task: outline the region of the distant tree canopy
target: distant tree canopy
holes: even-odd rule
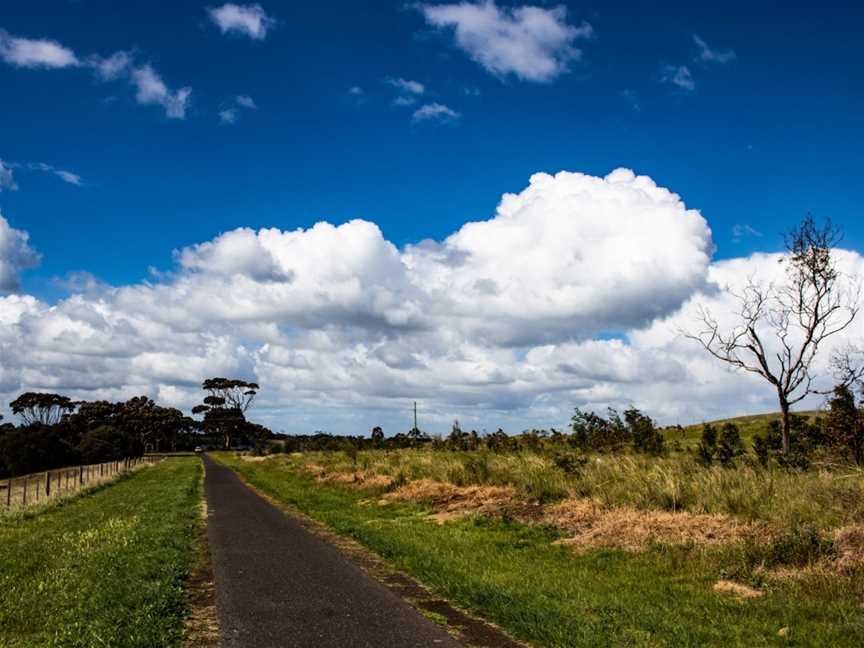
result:
[[[272,436],[271,432],[262,426],[246,421],[242,411],[250,406],[257,384],[217,379],[224,382],[209,385],[227,396],[208,396],[207,413],[203,422],[196,421],[175,408],[161,406],[147,396],[138,396],[123,402],[95,401],[74,401],[62,395],[26,392],[11,402],[11,409],[20,419],[22,425],[0,424],[0,478],[82,463],[95,463],[137,456],[145,452],[158,452],[190,450],[199,445],[224,445],[226,433],[230,439],[253,440],[257,443]],[[232,407],[224,406],[230,400]]]
[[[74,410],[77,404],[67,397],[51,393],[25,392],[9,404],[12,412],[20,417],[25,425],[29,425],[38,423],[44,425],[56,425],[65,414]]]
[[[252,404],[260,388],[258,384],[237,379],[216,378],[205,379],[201,387],[207,394],[203,399],[203,403],[194,407],[191,412],[196,415],[203,415],[202,429],[207,433],[216,435],[221,438],[221,445],[226,449],[239,441],[254,445],[260,445],[269,435],[269,430],[246,421],[245,414]]]

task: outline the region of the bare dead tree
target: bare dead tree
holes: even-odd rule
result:
[[[859,387],[864,380],[864,349],[854,345],[849,344],[834,351],[831,358],[831,366],[834,373],[834,377],[838,387],[843,387],[850,388],[857,384]]]
[[[851,324],[858,312],[859,287],[837,270],[833,250],[841,238],[841,232],[828,221],[820,229],[809,214],[799,226],[785,237],[787,253],[781,261],[786,265],[786,282],[763,285],[751,277],[742,291],[731,293],[739,303],[735,324],[724,330],[707,309],[700,308],[701,331],[684,334],[697,342],[714,357],[736,368],[761,376],[775,388],[782,415],[782,441],[784,454],[790,451],[790,407],[815,392],[813,362],[824,339],[843,331]]]

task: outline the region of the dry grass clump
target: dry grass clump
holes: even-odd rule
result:
[[[752,599],[764,596],[764,592],[753,588],[743,584],[727,580],[719,580],[713,587],[713,591],[723,594],[731,595],[741,599]]]
[[[515,491],[512,487],[488,486],[458,486],[448,483],[424,479],[409,482],[390,493],[385,494],[381,501],[385,503],[394,501],[409,502],[424,502],[434,506],[437,510],[430,518],[441,523],[471,514],[492,515],[499,515],[516,502]]]
[[[765,534],[764,528],[740,522],[728,516],[717,514],[693,514],[684,512],[650,511],[639,510],[632,507],[607,507],[595,500],[580,497],[545,507],[541,520],[575,535],[559,542],[583,551],[603,547],[619,548],[629,551],[640,551],[656,543],[672,545],[701,545],[726,544],[755,538]]]
[[[304,470],[314,475],[317,481],[326,482],[331,482],[347,484],[360,488],[377,488],[386,487],[390,485],[392,481],[390,477],[373,472],[367,471],[357,471],[353,472],[343,471],[332,471],[318,464],[312,463],[304,465]]]
[[[835,530],[833,536],[834,545],[837,555],[833,565],[839,572],[851,572],[864,567],[864,524],[844,526]]]

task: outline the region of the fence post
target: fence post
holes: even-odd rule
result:
[[[25,476],[24,481],[23,493],[22,498],[22,502],[23,506],[26,506],[27,502],[27,495],[28,477]]]
[[[51,490],[51,475],[50,470],[46,472],[46,484],[45,491],[46,499],[50,498]]]
[[[7,482],[6,509],[11,508],[11,501],[12,483],[14,482],[10,478]]]

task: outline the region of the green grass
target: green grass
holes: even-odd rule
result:
[[[176,458],[143,469],[111,485],[38,513],[25,514],[0,520],[0,646],[15,648],[27,646],[105,647],[149,647],[178,645],[182,638],[185,609],[183,582],[194,560],[193,529],[199,516],[201,460]]]
[[[723,575],[723,560],[736,561],[736,556],[679,548],[657,547],[639,555],[606,549],[581,555],[553,543],[557,532],[546,527],[523,525],[500,519],[472,518],[439,526],[426,519],[427,509],[419,505],[390,504],[384,507],[369,503],[380,491],[364,491],[336,484],[315,483],[284,456],[263,462],[246,462],[228,453],[216,457],[263,491],[365,545],[457,605],[497,623],[517,637],[538,646],[568,647],[573,646],[864,646],[864,609],[860,608],[862,589],[842,579],[824,578],[773,586],[766,597],[743,602],[716,594],[710,587]],[[790,629],[785,639],[777,634],[784,627]]]
[[[781,414],[777,412],[753,415],[746,415],[713,421],[707,421],[719,429],[723,424],[730,422],[738,426],[742,440],[749,446],[754,436],[763,435],[768,431],[770,423],[781,419]],[[685,445],[695,446],[701,439],[703,423],[687,425],[683,427],[683,434],[674,430],[674,428],[666,428],[665,434],[668,441],[679,441]],[[793,412],[794,415],[806,417],[811,420],[820,415],[821,411],[813,410]]]

